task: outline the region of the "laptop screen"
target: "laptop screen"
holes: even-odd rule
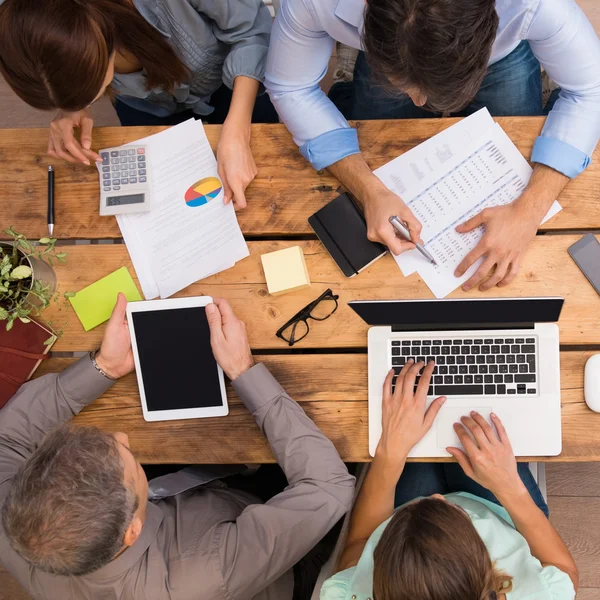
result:
[[[516,325],[558,321],[564,302],[564,298],[551,297],[543,298],[471,299],[364,301],[349,302],[349,306],[370,326],[395,326],[401,329],[415,330],[421,327],[428,329],[437,326],[444,329],[449,327],[466,328],[471,325],[478,326],[506,326],[511,327]]]

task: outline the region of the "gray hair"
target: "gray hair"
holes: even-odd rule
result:
[[[116,439],[94,427],[79,427],[65,425],[50,433],[14,478],[2,511],[3,528],[14,550],[32,565],[44,571],[59,575],[85,575],[107,564],[122,548],[125,533],[138,506],[138,499],[134,489],[127,488],[124,481],[124,469]]]

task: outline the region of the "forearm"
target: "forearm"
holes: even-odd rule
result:
[[[545,165],[540,164],[536,164],[534,168],[532,176],[526,189],[516,203],[523,211],[539,224],[541,223],[548,212],[553,203],[563,191],[570,179],[561,173]]]
[[[359,494],[352,512],[348,541],[367,540],[379,525],[392,516],[394,509],[394,500],[396,486],[404,468],[405,460],[397,461],[391,461],[376,454]]]
[[[252,119],[252,115],[259,87],[259,82],[255,79],[244,76],[237,76],[234,81],[232,100],[230,106],[224,125],[239,128],[240,132],[245,132],[249,130]]]
[[[354,481],[332,443],[318,428],[295,401],[288,395],[263,364],[257,364],[233,381],[233,386],[265,435],[278,462],[286,475],[290,486],[311,480],[314,486],[327,488],[329,494],[349,508],[353,493]]]
[[[329,166],[328,169],[341,183],[345,188],[349,190],[358,201],[364,206],[373,192],[379,189],[388,190],[382,182],[374,175],[361,154],[353,154]]]
[[[377,452],[357,498],[352,512],[349,530],[337,567],[338,571],[350,568],[357,564],[369,538],[375,530],[393,514],[394,508],[395,489],[405,464],[406,459],[391,461]]]
[[[568,574],[576,590],[578,586],[578,573],[576,565],[568,549],[559,535],[550,522],[534,502],[526,488],[522,486],[516,491],[496,493],[497,498],[509,514],[514,523],[516,528],[526,540],[530,547],[531,553],[544,565],[551,565],[556,567]]]

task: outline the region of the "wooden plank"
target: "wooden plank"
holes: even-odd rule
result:
[[[579,570],[580,584],[583,588],[600,588],[600,571],[597,566],[600,562],[600,498],[582,497],[553,497],[549,497],[550,519],[565,542],[573,556]],[[592,595],[587,597],[597,599],[598,595]]]
[[[3,207],[3,224],[12,225],[33,239],[46,234],[47,166],[52,162],[56,167],[56,235],[61,238],[108,238],[121,237],[114,217],[98,217],[98,175],[95,168],[53,161],[46,155],[48,133],[46,129],[0,130],[0,202]],[[239,213],[240,224],[245,234],[277,237],[313,233],[306,219],[338,194],[339,182],[325,171],[318,173],[303,159],[284,125],[253,125],[252,147],[259,173],[247,192],[249,208]],[[368,121],[356,123],[364,156],[372,168],[378,167],[415,146],[454,123],[457,119],[426,119],[406,121]],[[600,205],[597,201],[600,189],[600,150],[588,171],[571,183],[560,198],[564,211],[542,227],[545,231],[581,228],[600,228]],[[530,155],[533,144],[543,125],[543,118],[506,117],[497,119],[527,159]],[[139,139],[164,128],[130,127],[126,128],[98,128],[94,130],[94,148],[110,147]],[[206,126],[207,135],[214,149],[217,144],[221,126]]]
[[[570,496],[589,497],[600,497],[600,463],[582,463],[577,465],[569,464],[557,464],[549,465],[547,469],[547,487],[548,495],[553,496],[572,497]]]
[[[227,386],[231,412],[226,418],[154,423],[143,422],[136,380],[133,374],[119,381],[101,398],[93,403],[75,419],[80,425],[95,425],[106,431],[123,431],[129,434],[133,450],[141,463],[260,463],[274,460],[267,443],[231,387]],[[370,460],[368,453],[367,354],[301,355],[257,355],[256,360],[265,363],[291,396],[299,402],[307,413],[333,442],[346,462],[361,462]],[[552,457],[550,461],[600,461],[600,414],[593,413],[584,405],[582,384],[580,375],[589,352],[562,352],[561,385],[563,392],[563,452],[560,457]],[[51,359],[40,367],[36,376],[51,372],[60,372],[75,359]]]
[[[233,268],[189,286],[179,296],[206,295],[227,297],[238,314],[248,325],[252,348],[287,348],[285,342],[276,338],[275,333],[290,317],[329,287],[341,297],[339,309],[328,321],[312,323],[310,333],[296,348],[366,347],[368,326],[346,305],[350,300],[431,298],[432,294],[416,273],[405,279],[389,255],[384,257],[355,278],[345,278],[319,241],[249,242],[251,255]],[[537,237],[529,249],[518,277],[510,286],[483,293],[476,291],[465,293],[460,289],[451,294],[452,298],[563,296],[567,299],[560,321],[561,343],[571,345],[600,344],[600,330],[598,318],[600,314],[600,298],[567,254],[567,248],[579,237],[567,235],[546,235]],[[69,246],[66,265],[56,266],[61,291],[77,291],[124,265],[134,273],[125,245]],[[290,294],[274,297],[268,294],[260,260],[261,254],[297,244],[303,248],[313,287]],[[97,347],[102,336],[102,326],[86,334],[68,303],[59,302],[48,310],[44,316],[60,329],[66,321],[63,337],[55,345],[55,351],[89,350]]]
[[[3,568],[0,563],[0,600],[31,600],[31,596],[26,592],[22,588],[14,577]]]

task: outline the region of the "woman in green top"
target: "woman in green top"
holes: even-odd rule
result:
[[[492,414],[493,427],[478,413],[473,412],[454,426],[464,449],[447,448],[460,465],[405,463],[410,450],[429,430],[445,399],[440,397],[426,409],[426,394],[435,363],[427,364],[414,394],[415,381],[423,366],[410,361],[400,372],[393,395],[391,389],[393,371],[389,373],[384,385],[383,406],[383,432],[371,467],[353,509],[348,537],[338,565],[339,572],[325,583],[320,593],[323,600],[573,600],[578,584],[577,568],[570,553],[544,513],[548,509],[526,466],[518,467],[505,430],[500,420]],[[456,492],[444,496],[436,492]]]

